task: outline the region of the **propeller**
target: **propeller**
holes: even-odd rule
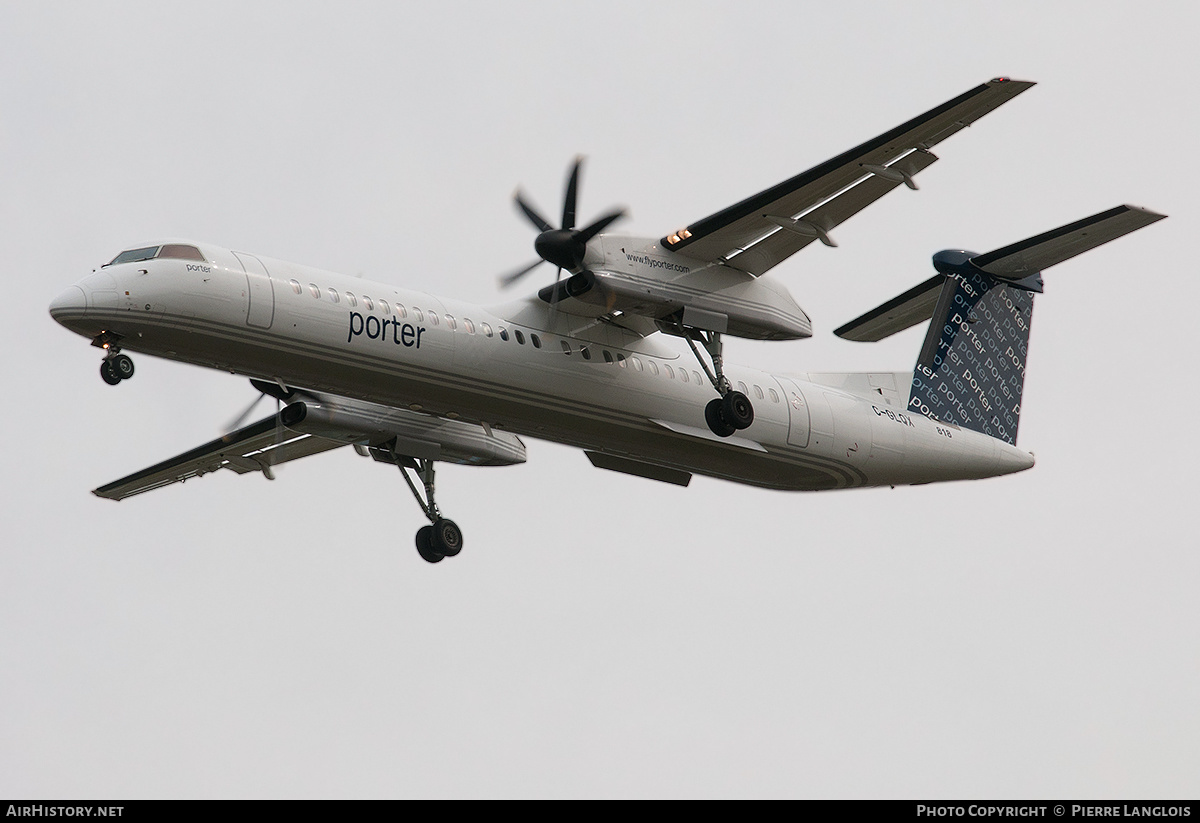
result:
[[[532,206],[528,203],[519,189],[514,195],[515,203],[539,232],[534,244],[539,259],[520,269],[500,278],[502,287],[509,287],[542,263],[547,262],[557,267],[555,285],[559,280],[563,269],[576,273],[583,271],[583,260],[588,242],[617,220],[626,215],[624,208],[615,209],[583,228],[575,228],[577,196],[582,157],[578,157],[575,161],[568,179],[563,206],[561,227],[556,229]],[[555,288],[555,300],[558,292]]]
[[[284,387],[277,383],[251,378],[250,383],[260,393],[241,414],[226,427],[226,437],[241,428],[261,401],[266,397],[274,397],[276,401],[274,447],[277,448],[283,443],[285,435],[282,416],[282,403],[306,392]],[[275,479],[275,466],[268,461],[263,467],[263,473],[269,479]]]
[[[241,414],[226,426],[226,431],[231,432],[240,428],[250,416],[258,405],[265,397],[270,396],[276,398],[276,415],[280,411],[282,401],[291,399],[296,394],[295,390],[285,390],[275,383],[251,378],[250,383],[260,393]]]

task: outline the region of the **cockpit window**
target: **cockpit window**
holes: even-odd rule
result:
[[[167,244],[165,245],[141,248],[124,251],[115,257],[107,266],[133,262],[138,262],[158,258],[204,261],[206,259],[197,247],[185,244]]]
[[[108,265],[114,265],[131,262],[135,262],[153,259],[157,254],[160,247],[156,246],[124,251],[115,257]]]
[[[162,246],[157,256],[159,258],[164,258],[203,261],[206,259],[198,248],[190,245],[180,244],[168,244]]]

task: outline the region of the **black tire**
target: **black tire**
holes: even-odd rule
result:
[[[717,398],[710,401],[705,408],[705,419],[710,429],[717,435],[721,437],[729,437],[736,431],[736,427],[726,421],[723,415],[722,407],[723,399]]]
[[[447,557],[453,557],[461,551],[463,544],[463,536],[460,528],[451,520],[442,518],[437,520],[432,528],[432,540],[433,550]]]
[[[105,383],[109,385],[116,385],[121,381],[121,377],[113,367],[111,360],[105,360],[101,362],[100,370],[100,374]]]
[[[444,559],[445,555],[435,550],[433,546],[433,533],[434,531],[432,526],[424,526],[417,531],[416,536],[416,547],[422,559],[430,563],[436,563]]]
[[[754,410],[751,402],[745,394],[737,391],[730,391],[721,399],[721,409],[722,417],[731,425],[738,429],[745,429],[750,427],[754,419]]]
[[[131,358],[123,354],[119,354],[109,360],[113,371],[122,381],[131,378],[134,373],[134,365]]]

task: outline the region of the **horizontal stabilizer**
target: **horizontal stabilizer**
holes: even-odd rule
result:
[[[973,257],[970,262],[985,273],[1004,279],[1018,279],[1043,270],[1162,219],[1166,216],[1140,207],[1123,205],[979,256]]]
[[[1167,216],[1140,207],[1122,205],[990,252],[976,255],[972,252],[949,250],[934,255],[934,266],[941,273],[917,286],[836,329],[834,334],[845,339],[860,342],[876,342],[933,318],[945,276],[971,277],[983,275],[1036,292],[1041,292],[1041,284],[1037,274],[1050,267],[1158,221]]]
[[[838,328],[834,333],[845,339],[860,342],[876,342],[930,319],[935,309],[944,279],[940,273],[921,284]]]

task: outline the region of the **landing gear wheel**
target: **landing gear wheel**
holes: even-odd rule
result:
[[[119,354],[110,359],[112,370],[121,380],[130,379],[134,373],[134,365],[132,359],[126,355]]]
[[[723,413],[723,399],[715,398],[708,403],[705,408],[705,418],[710,430],[720,437],[729,437],[737,430],[735,426],[727,422]]]
[[[101,362],[100,370],[100,374],[105,383],[109,385],[116,385],[121,381],[121,377],[114,368],[111,360],[105,360]]]
[[[438,563],[446,556],[433,548],[433,538],[434,530],[432,526],[424,526],[417,531],[416,536],[416,547],[420,556],[426,561],[430,563]]]
[[[461,551],[463,544],[463,536],[461,530],[453,521],[443,518],[439,518],[432,527],[432,544],[433,550],[447,557],[453,557]]]
[[[754,422],[754,411],[750,400],[746,395],[738,391],[728,391],[721,400],[721,414],[726,421],[737,429],[746,429]]]

